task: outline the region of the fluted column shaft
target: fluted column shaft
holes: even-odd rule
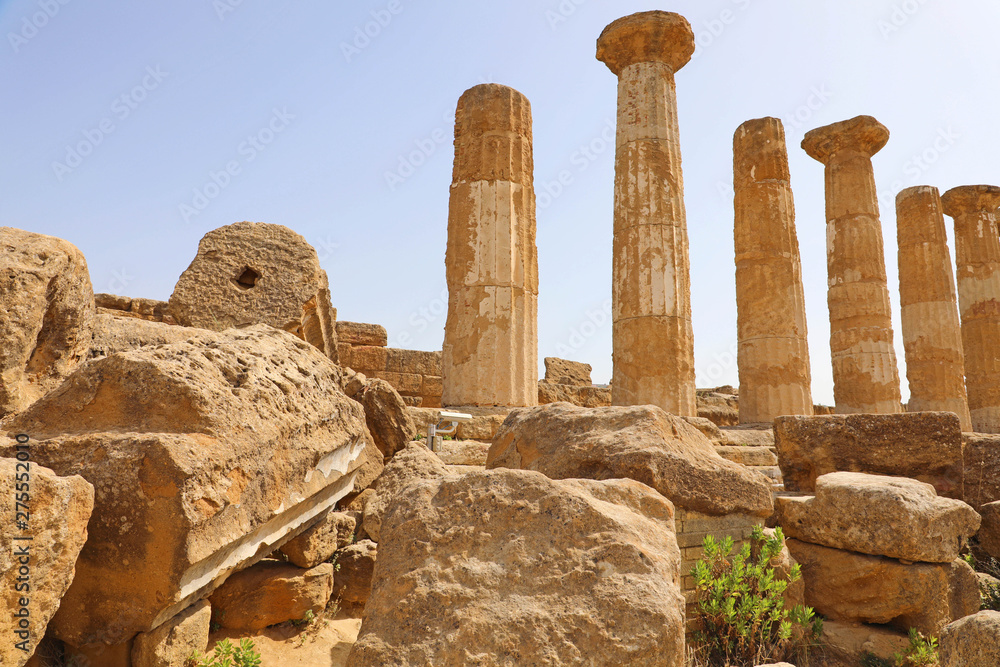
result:
[[[447,406],[532,406],[537,404],[537,300],[538,292],[535,207],[530,103],[520,92],[493,83],[473,87],[460,98],[456,115],[454,172],[450,199],[446,272],[449,294],[449,305],[443,350],[443,404]]]
[[[619,77],[613,251],[613,330],[614,364],[611,401],[616,405],[654,404],[676,415],[696,415],[693,334],[691,320],[689,250],[684,203],[674,74],[689,60],[695,45],[690,26],[681,16],[664,12],[643,12],[611,23],[598,40],[598,57]]]
[[[811,382],[804,294],[784,131],[780,119],[764,118],[745,122],[734,135],[734,158],[736,291],[738,314],[738,359],[740,383],[739,419],[741,423],[771,422],[780,415],[812,415]]]
[[[803,142],[805,151],[825,165],[827,229],[828,294],[831,334],[830,340],[836,410],[838,414],[860,413],[889,414],[902,412],[899,378],[893,342],[890,305],[884,258],[884,247],[871,157],[888,141],[888,130],[873,118],[864,116],[808,132]]]
[[[957,282],[965,365],[967,394],[973,429],[981,433],[1000,433],[1000,234],[997,209],[1000,204],[1000,186],[965,186],[947,191],[943,198],[945,213],[954,218],[956,247]]]
[[[971,431],[972,427],[966,395],[963,349],[954,278],[948,246],[942,206],[938,190],[927,185],[901,190],[896,199],[899,279],[903,337],[910,397],[908,411],[949,411],[959,415],[963,431]]]

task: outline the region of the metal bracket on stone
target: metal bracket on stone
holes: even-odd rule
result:
[[[470,414],[446,411],[441,411],[439,414],[440,421],[436,424],[429,424],[427,438],[428,446],[432,451],[436,452],[440,450],[443,435],[456,435],[458,423],[471,421],[474,417]]]

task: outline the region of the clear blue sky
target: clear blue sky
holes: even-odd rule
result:
[[[611,375],[611,328],[601,311],[611,296],[613,157],[616,79],[594,56],[596,39],[606,23],[637,10],[664,9],[684,14],[699,34],[699,52],[677,77],[688,222],[691,240],[693,303],[699,387],[736,382],[731,142],[735,129],[747,119],[770,115],[786,119],[807,301],[815,400],[832,402],[826,300],[825,233],[822,167],[797,148],[806,130],[863,113],[875,116],[893,132],[889,144],[875,159],[900,360],[893,188],[927,183],[945,189],[965,183],[998,183],[1000,85],[1000,5],[993,0],[681,0],[671,3],[624,0],[510,0],[506,2],[182,0],[168,3],[98,3],[81,0],[0,0],[1,181],[0,223],[68,239],[88,257],[95,290],[166,300],[206,231],[240,220],[283,223],[318,247],[341,319],[382,323],[395,346],[439,350],[443,339],[444,255],[455,102],[464,90],[485,80],[510,85],[527,95],[533,106],[540,271],[539,356],[561,355],[592,363],[597,382]],[[552,186],[563,170],[570,176],[561,192]]]

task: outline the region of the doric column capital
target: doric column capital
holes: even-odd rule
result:
[[[859,116],[854,118],[811,130],[804,137],[801,147],[809,156],[825,164],[842,151],[856,151],[870,158],[885,146],[889,138],[889,130],[872,116]]]
[[[675,73],[689,62],[695,50],[695,38],[690,23],[680,14],[662,11],[649,11],[635,14],[616,20],[605,28],[597,42],[597,59],[605,63],[616,76],[632,64],[647,62],[660,62],[668,64]]]
[[[948,190],[942,197],[942,203],[946,214],[954,218],[964,214],[971,213],[986,212],[995,213],[1000,206],[1000,187],[989,185],[971,185],[958,187]]]

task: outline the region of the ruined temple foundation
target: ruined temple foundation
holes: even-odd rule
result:
[[[899,278],[903,337],[910,397],[908,412],[945,411],[957,413],[963,431],[970,432],[972,427],[965,387],[965,371],[961,330],[956,300],[956,290],[941,201],[937,187],[919,186],[903,190],[896,197]]]
[[[956,247],[957,283],[968,399],[973,429],[981,433],[1000,433],[1000,239],[997,210],[1000,205],[1000,187],[979,185],[958,187],[946,192],[942,198],[945,213],[954,218]]]
[[[831,334],[830,340],[836,409],[837,414],[864,413],[889,414],[902,412],[898,370],[894,349],[881,226],[871,157],[887,143],[890,131],[870,115],[859,117],[812,130],[805,135],[802,146],[807,154],[825,165],[828,271],[828,300]]]
[[[484,83],[465,92],[458,102],[455,130],[455,158],[450,200],[446,264],[449,304],[443,351],[442,376],[442,403],[446,406],[533,406],[537,404],[537,297],[538,293],[535,206],[530,103],[521,93],[504,86]]]
[[[784,131],[780,120],[772,117],[746,121],[736,132],[734,138],[734,160],[736,283],[738,315],[738,359],[740,383],[739,423],[771,422],[779,415],[813,415],[804,294]]]
[[[684,416],[696,416],[694,355],[690,297],[689,247],[684,203],[674,74],[690,60],[696,46],[690,24],[681,15],[660,11],[638,13],[615,21],[604,30],[597,43],[597,57],[619,78],[615,178],[613,262],[613,366],[612,399],[613,405],[656,405],[671,413]]]

